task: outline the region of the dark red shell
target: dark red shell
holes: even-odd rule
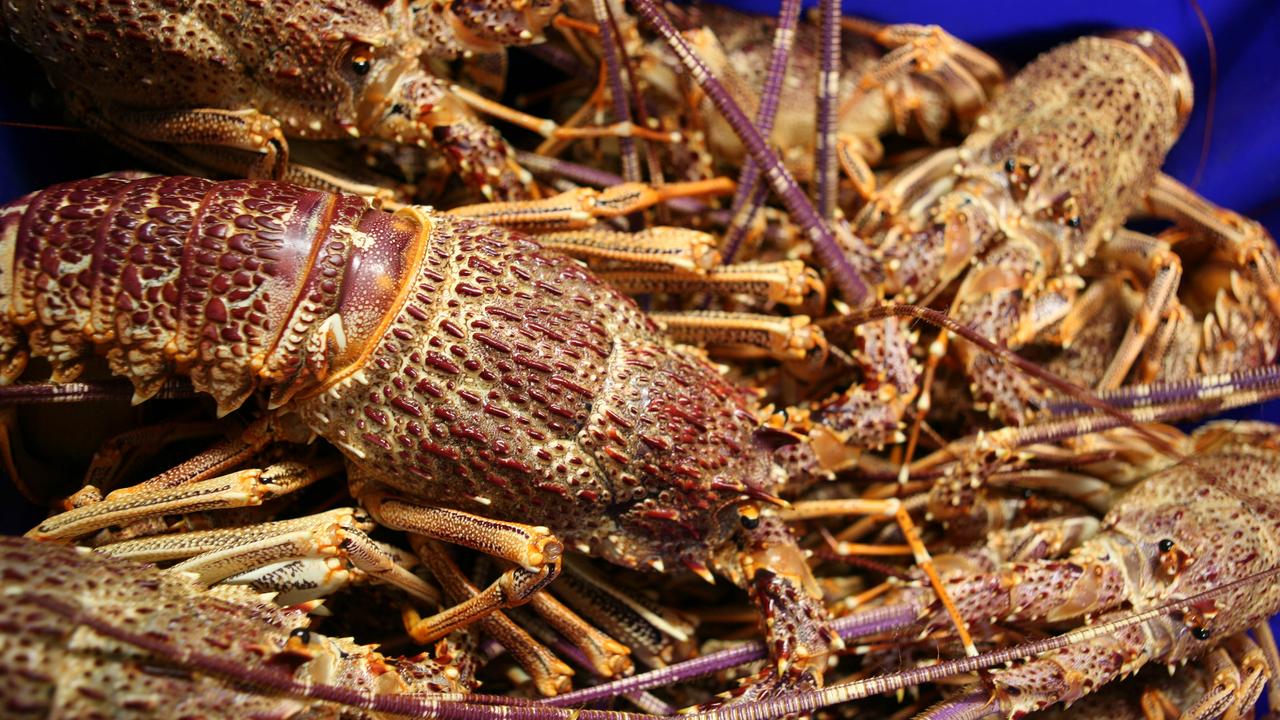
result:
[[[517,234],[467,220],[410,209],[394,215],[370,209],[362,200],[275,182],[115,177],[63,184],[0,208],[0,259],[13,256],[13,267],[0,266],[0,298],[17,322],[0,325],[0,367],[21,367],[26,353],[50,358],[60,376],[69,380],[96,346],[146,397],[167,375],[180,371],[229,411],[259,388],[345,452],[362,474],[410,500],[548,528],[572,546],[627,566],[707,559],[738,527],[737,512],[724,510],[744,498],[735,488],[768,489],[775,469],[769,454],[751,442],[756,425],[746,393],[730,384],[696,350],[674,346],[638,308],[579,264]]]

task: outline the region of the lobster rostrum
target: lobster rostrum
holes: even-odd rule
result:
[[[423,60],[507,43],[532,42],[559,7],[555,2],[530,2],[518,8],[471,2],[243,2],[73,2],[7,3],[0,11],[0,23],[14,42],[36,55],[78,116],[119,145],[173,170],[207,169],[244,177],[293,180],[320,187],[367,188],[339,173],[289,164],[288,139],[333,140],[369,137],[439,149],[467,185],[493,198],[523,197],[531,179],[515,162],[505,141],[452,92],[449,80],[429,74]]]
[[[214,476],[273,440],[328,439],[348,457],[351,492],[381,524],[494,555],[514,565],[476,600],[415,624],[414,637],[423,643],[499,608],[529,601],[556,576],[566,547],[642,570],[688,567],[708,579],[712,568],[744,586],[765,611],[775,657],[789,683],[819,684],[831,650],[838,647],[802,554],[776,519],[759,515],[782,475],[759,431],[748,392],[732,385],[696,351],[674,345],[632,302],[571,260],[513,232],[468,218],[411,207],[390,215],[357,198],[272,181],[212,181],[187,177],[116,177],[71,182],[35,193],[0,208],[0,301],[7,307],[1,340],[5,383],[17,379],[29,355],[48,359],[56,380],[72,380],[93,352],[104,353],[111,370],[133,382],[138,400],[147,398],[173,373],[185,375],[227,413],[261,390],[272,410],[235,445],[149,482],[55,516],[29,533],[36,538],[67,539],[154,513],[254,504],[311,481],[293,470]],[[379,555],[374,546],[360,542],[364,559]],[[599,194],[593,209],[604,212],[607,196]]]

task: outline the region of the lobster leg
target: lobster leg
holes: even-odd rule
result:
[[[945,115],[936,109],[922,106],[919,96],[904,87],[893,87],[904,77],[923,76],[939,83],[963,129],[984,108],[992,90],[1004,82],[1004,74],[996,61],[985,53],[953,36],[937,26],[906,24],[884,25],[856,18],[841,18],[841,27],[865,36],[892,50],[861,80],[860,89],[884,88],[901,133],[905,128],[907,113],[915,113],[921,130],[931,144],[939,144],[939,135],[945,124]],[[845,102],[841,114],[850,110],[857,97]]]
[[[1275,315],[1280,316],[1280,260],[1275,243],[1262,226],[1232,211],[1216,206],[1170,176],[1159,173],[1146,197],[1147,209],[1156,216],[1169,219],[1193,229],[1226,245],[1237,264],[1247,269]]]
[[[1275,638],[1268,623],[1264,622],[1257,625],[1252,629],[1268,668],[1268,674],[1273,680],[1280,677],[1280,651],[1277,647]],[[1280,707],[1280,689],[1275,682],[1268,682],[1268,703],[1270,707]]]
[[[409,630],[416,640],[423,643],[439,638],[500,608],[517,606],[525,603],[559,574],[563,546],[546,528],[484,518],[460,511],[412,504],[372,490],[357,494],[374,517],[385,526],[471,548],[509,561],[517,565],[477,595],[430,618],[421,619]]]
[[[553,233],[539,236],[539,243],[548,248],[582,259],[647,269],[660,269],[702,274],[718,264],[719,258],[714,237],[700,231],[671,227],[654,227],[634,233],[600,230],[585,230]]]
[[[85,472],[82,490],[69,497],[65,503],[67,509],[101,500],[101,490],[114,487],[119,479],[126,476],[143,459],[151,457],[161,448],[169,443],[219,435],[223,432],[215,423],[206,422],[179,422],[141,427],[114,436],[105,441],[95,454]]]
[[[25,535],[42,540],[66,540],[108,527],[159,516],[206,510],[256,506],[268,500],[290,493],[314,483],[325,474],[323,469],[296,462],[283,462],[261,469],[248,469],[177,487],[140,490],[129,488],[112,493],[100,502],[85,505],[51,517]]]
[[[655,142],[677,142],[681,139],[679,133],[663,132],[648,129],[628,121],[622,121],[604,127],[564,127],[549,119],[535,117],[496,102],[457,85],[452,85],[450,92],[476,110],[537,133],[548,139],[567,140],[609,137],[624,139],[639,138]]]
[[[548,592],[538,592],[532,598],[528,606],[572,644],[583,652],[594,670],[602,677],[614,677],[629,673],[634,666],[629,657],[630,650],[613,639],[593,627]]]
[[[851,181],[858,196],[864,202],[871,199],[875,193],[877,181],[870,164],[878,161],[883,153],[883,148],[878,141],[867,141],[850,135],[839,135],[836,140],[835,151],[840,167],[847,178]]]
[[[877,252],[886,272],[886,291],[903,301],[927,304],[936,290],[947,284],[970,264],[972,257],[981,250],[967,241],[971,238],[952,234],[926,235],[926,242],[935,241],[922,247],[919,238],[907,228],[896,228],[893,218],[904,208],[923,198],[924,193],[950,173],[960,157],[957,149],[940,150],[902,172],[874,193],[855,219],[854,228],[859,235],[870,236],[882,228],[889,229]],[[919,279],[937,277],[937,282],[926,287],[918,286]]]
[[[782,317],[747,313],[734,313],[714,311],[693,311],[677,313],[651,313],[650,318],[664,326],[669,334],[678,341],[701,345],[713,354],[731,357],[754,357],[767,356],[808,365],[820,366],[827,355],[827,344],[819,328],[811,324],[807,316]]]
[[[634,657],[650,667],[662,667],[687,657],[693,652],[693,625],[670,609],[649,601],[644,597],[615,587],[592,565],[571,555],[565,558],[565,573],[553,586],[553,592],[594,624],[629,647]],[[706,567],[693,570],[706,579],[715,580]]]
[[[990,57],[935,26],[899,25],[882,25],[854,18],[841,18],[841,28],[867,36],[892,50],[862,75],[855,92],[840,105],[840,117],[868,114],[863,104],[871,99],[873,90],[880,90],[900,133],[906,131],[907,113],[915,113],[921,130],[932,145],[940,144],[940,133],[946,124],[948,114],[945,108],[927,106],[911,88],[914,78],[925,77],[940,84],[947,102],[964,126],[986,105],[990,89],[1003,82],[1003,73]],[[842,133],[836,138],[835,151],[841,167],[862,200],[871,199],[876,187],[876,179],[869,166],[881,160],[883,149],[877,139]]]
[[[1221,717],[1233,719],[1239,717],[1242,710],[1254,706],[1267,679],[1267,669],[1260,648],[1245,635],[1239,634],[1227,640],[1226,645],[1210,652],[1205,661],[1210,675],[1209,687],[1202,697],[1182,715],[1182,720],[1208,720]]]
[[[825,302],[825,286],[814,271],[798,259],[778,262],[746,263],[718,266],[700,274],[644,270],[600,270],[599,274],[617,289],[630,294],[663,293],[686,296],[701,292],[722,296],[735,295],[749,295],[760,299],[769,307],[778,304],[819,308]]]
[[[341,508],[312,516],[240,528],[213,530],[145,538],[104,546],[97,550],[114,556],[149,562],[188,558],[170,569],[195,574],[199,583],[209,585],[289,560],[324,559],[326,567],[321,578],[293,577],[294,568],[284,568],[280,573],[267,573],[253,583],[260,588],[289,592],[286,604],[330,593],[334,587],[351,581],[351,573],[342,565],[348,563],[363,574],[395,586],[426,602],[439,603],[439,593],[403,566],[402,559],[373,541],[363,532],[373,526],[362,512]],[[298,573],[306,568],[300,563]],[[339,563],[335,568],[330,558]]]
[[[445,213],[452,216],[473,218],[492,225],[533,233],[561,230],[588,229],[594,225],[596,219],[626,216],[670,199],[720,195],[733,192],[733,182],[725,178],[714,178],[707,180],[678,183],[655,187],[640,183],[625,183],[602,190],[579,188],[539,200],[486,203],[456,207]]]
[[[1098,385],[1099,389],[1114,389],[1121,384],[1144,346],[1149,342],[1161,323],[1167,321],[1176,301],[1176,294],[1182,275],[1181,261],[1163,241],[1121,228],[1100,248],[1096,257],[1101,260],[1119,263],[1152,278],[1142,303],[1135,314],[1117,351]]]
[[[495,611],[475,621],[482,631],[502,644],[531,676],[540,693],[545,696],[555,696],[570,689],[570,679],[575,673],[547,648],[536,640],[500,611]],[[480,595],[481,591],[470,582],[449,556],[445,548],[438,543],[419,536],[411,536],[411,543],[419,557],[445,589],[449,596],[461,602],[466,602]],[[410,608],[404,614],[406,626],[412,628],[421,625],[421,618]]]
[[[229,110],[210,108],[197,108],[188,110],[164,111],[107,110],[101,113],[99,121],[111,129],[110,136],[118,133],[137,141],[175,145],[181,154],[184,145],[216,152],[202,153],[198,160],[216,159],[215,168],[259,179],[283,179],[288,158],[287,144],[279,124],[276,120],[255,110]],[[234,151],[246,152],[252,159],[246,161],[234,156]]]

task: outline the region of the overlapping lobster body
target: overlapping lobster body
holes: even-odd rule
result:
[[[7,382],[19,375],[28,352],[52,362],[57,380],[73,378],[88,355],[104,349],[113,371],[134,381],[138,398],[148,397],[168,374],[185,374],[228,413],[258,389],[269,392],[275,425],[289,439],[327,438],[349,457],[352,492],[383,523],[498,554],[516,563],[534,586],[504,591],[520,602],[557,574],[563,545],[630,567],[716,569],[765,597],[790,591],[789,601],[768,607],[797,621],[778,624],[780,633],[797,633],[809,661],[797,665],[819,677],[831,642],[803,558],[783,529],[758,521],[754,498],[768,498],[780,472],[752,434],[758,428],[745,396],[693,350],[672,345],[632,302],[571,260],[509,231],[415,207],[388,215],[357,199],[275,182],[106,177],[57,186],[0,208],[0,256],[10,260],[0,275],[9,319],[3,333]],[[44,537],[76,536],[56,517],[32,533]]]
[[[298,180],[328,188],[345,177],[288,165],[287,139],[343,140],[363,136],[438,148],[470,187],[502,198],[523,195],[528,178],[513,162],[504,140],[450,91],[449,82],[426,71],[424,58],[532,40],[559,7],[555,3],[532,2],[519,11],[473,3],[418,2],[367,3],[155,2],[148,0],[85,3],[43,0],[5,5],[0,20],[16,43],[38,56],[56,85],[68,93],[72,110],[116,142],[172,169],[205,168],[240,176]]]
[[[6,580],[0,592],[0,670],[7,679],[0,691],[0,706],[7,718],[90,717],[136,718],[185,717],[373,717],[377,715],[253,687],[173,664],[121,639],[99,634],[83,621],[110,625],[126,634],[167,645],[176,651],[214,658],[259,679],[327,683],[370,697],[406,693],[467,692],[473,684],[471,661],[460,649],[441,642],[439,657],[385,658],[372,648],[308,631],[309,619],[304,607],[282,608],[243,588],[223,588],[211,593],[187,578],[77,548],[2,536],[0,540],[0,571]]]
[[[986,551],[962,557],[946,577],[948,591],[962,615],[980,632],[998,625],[1019,626],[1084,621],[1106,622],[1131,612],[1144,612],[1230,586],[1179,613],[1158,613],[1143,623],[1104,633],[991,674],[989,707],[968,717],[1020,717],[1058,702],[1071,702],[1150,663],[1176,664],[1224,645],[1249,672],[1228,699],[1237,709],[1251,706],[1266,678],[1256,645],[1236,636],[1263,622],[1280,607],[1280,587],[1271,581],[1246,582],[1280,567],[1280,509],[1275,485],[1280,481],[1280,434],[1274,424],[1225,421],[1204,426],[1179,445],[1191,457],[1152,474],[1128,490],[1082,543],[1061,559],[1039,551],[1052,544],[1013,542],[1006,547],[1036,551],[1021,557]],[[1067,526],[1051,521],[1005,535],[1044,538],[1057,537]],[[942,712],[921,717],[950,717]]]
[[[856,217],[855,227],[868,235],[881,231],[878,253],[886,274],[885,291],[910,303],[935,296],[959,277],[952,314],[985,335],[1018,348],[1069,311],[1077,282],[1074,277],[1136,210],[1154,181],[1190,110],[1191,86],[1185,64],[1175,48],[1159,34],[1132,32],[1110,37],[1086,37],[1046,53],[1018,74],[976,122],[975,129],[957,150],[943,151],[906,171]],[[1036,394],[1024,379],[1013,377],[962,343],[958,349],[980,400],[1007,418],[1017,418]],[[888,206],[907,210],[903,218],[883,213]]]

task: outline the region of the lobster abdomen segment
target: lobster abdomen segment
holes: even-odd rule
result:
[[[66,183],[0,207],[0,301],[9,309],[0,325],[0,382],[11,382],[20,374],[29,354],[49,359],[57,382],[75,379],[95,346],[104,347],[112,371],[133,381],[138,401],[151,396],[171,373],[189,374],[195,387],[214,396],[222,413],[235,408],[258,387],[277,384],[281,401],[328,366],[327,344],[310,342],[320,357],[307,358],[310,336],[331,330],[325,321],[341,309],[348,263],[356,253],[380,255],[404,253],[422,231],[417,221],[374,211],[361,199],[267,181],[214,182],[197,178],[112,176]],[[361,314],[384,317],[393,298],[386,291],[357,298]]]

